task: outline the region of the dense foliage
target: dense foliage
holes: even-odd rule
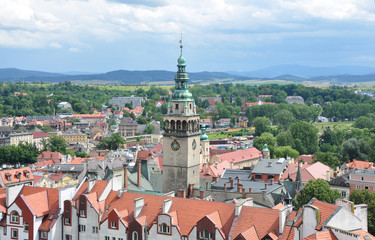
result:
[[[375,233],[375,193],[368,190],[354,190],[350,192],[349,200],[353,202],[355,203],[353,204],[367,204],[368,206],[368,212],[367,210],[368,216],[368,232],[374,235]]]
[[[296,209],[302,208],[301,207],[309,202],[314,197],[319,200],[322,201],[329,203],[335,203],[335,200],[341,197],[341,195],[338,190],[334,190],[330,188],[330,186],[325,180],[321,179],[316,179],[318,180],[309,180],[309,181],[301,192],[297,194],[295,199],[293,199],[293,204]]]

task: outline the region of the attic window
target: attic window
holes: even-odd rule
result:
[[[202,239],[212,240],[212,233],[211,233],[207,230],[203,230],[205,231],[199,232],[199,238]]]
[[[19,216],[18,212],[14,211],[11,213],[11,221],[10,219],[11,223],[19,223]]]
[[[159,225],[159,231],[160,233],[169,234],[170,232],[170,228],[167,224],[163,223],[164,224]]]
[[[11,181],[11,174],[7,173],[5,175],[7,179],[7,181]]]

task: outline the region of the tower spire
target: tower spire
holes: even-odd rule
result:
[[[179,40],[180,46],[181,55],[182,55],[182,51],[183,47],[182,42],[182,32],[181,34],[181,39]]]

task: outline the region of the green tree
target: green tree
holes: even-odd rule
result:
[[[332,190],[329,185],[325,180],[321,179],[316,179],[318,180],[309,180],[309,181],[301,192],[297,194],[295,199],[293,199],[293,204],[296,208],[297,210],[303,206],[305,204],[306,204],[314,197],[319,200],[322,201],[334,204],[335,200],[341,197],[341,195],[338,190]]]
[[[353,202],[355,204],[367,204],[368,206],[368,212],[367,210],[368,216],[368,232],[374,235],[375,233],[375,193],[368,190],[352,190],[349,196],[349,200]]]
[[[290,132],[291,131],[284,131],[286,132],[281,132],[277,135],[276,139],[277,137],[277,145],[280,146],[292,146],[293,142],[293,138]]]
[[[148,124],[144,130],[144,133],[147,134],[152,134],[154,132],[155,128],[155,126],[151,124],[149,124],[149,126]]]
[[[366,128],[370,129],[374,127],[375,127],[375,123],[373,119],[365,116],[362,116],[355,120],[355,121],[353,125],[353,127],[359,128],[361,129]]]
[[[41,140],[45,151],[58,152],[63,153],[61,154],[66,154],[67,152],[65,139],[62,138],[55,135],[53,135],[46,141]]]
[[[253,120],[253,125],[255,128],[255,134],[256,136],[260,136],[262,133],[267,132],[271,132],[271,128],[270,125],[271,123],[269,118],[265,117],[258,117]]]
[[[265,132],[260,136],[256,137],[253,142],[253,146],[257,148],[258,150],[262,150],[264,146],[264,144],[266,144],[268,145],[268,149],[269,149],[272,157],[273,154],[273,150],[276,143],[276,139],[271,133]]]
[[[115,133],[110,136],[112,137],[104,138],[103,138],[100,142],[97,147],[100,149],[103,149],[116,150],[122,147],[125,142],[126,142],[124,138],[123,138],[117,133]]]
[[[297,150],[291,148],[291,146],[282,146],[278,147],[275,147],[274,152],[274,156],[278,158],[284,158],[291,157],[295,159],[296,158],[300,155],[299,154]]]
[[[302,121],[299,121],[299,122],[291,124],[290,127],[290,131],[294,140],[294,143],[292,147],[297,150],[300,154],[311,154],[315,153],[318,149],[319,148],[318,143],[318,135],[317,137],[318,129],[311,123],[306,122]]]
[[[280,111],[275,115],[274,119],[276,124],[279,124],[279,127],[283,130],[287,130],[292,123],[296,121],[295,120],[293,113],[285,109]]]
[[[322,163],[327,165],[333,169],[337,168],[336,167],[341,165],[341,162],[340,162],[338,157],[336,156],[331,152],[318,152],[314,154],[314,162],[318,162],[318,161]]]

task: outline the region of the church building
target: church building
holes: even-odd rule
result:
[[[188,85],[189,77],[185,70],[186,62],[182,54],[182,45],[180,45],[181,50],[181,54],[178,60],[178,70],[175,76],[175,89],[168,103],[168,111],[164,118],[163,153],[163,192],[177,191],[179,189],[186,190],[191,183],[195,186],[199,186],[200,162],[200,118],[196,111],[196,106],[191,94],[188,89]]]

